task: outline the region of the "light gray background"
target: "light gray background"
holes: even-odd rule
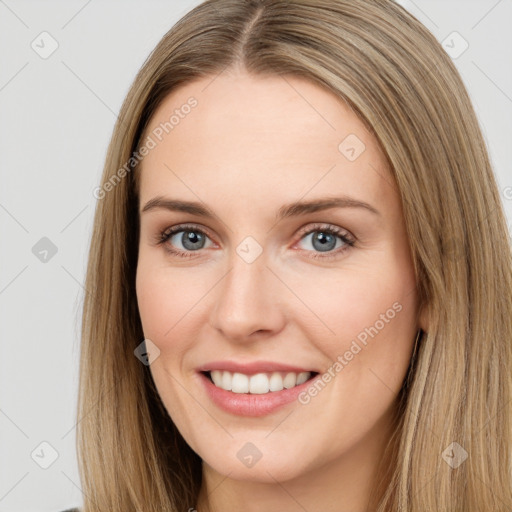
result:
[[[0,308],[1,344],[0,371],[0,512],[56,512],[83,503],[75,455],[75,421],[80,317],[86,261],[96,200],[92,193],[99,182],[108,142],[121,104],[134,77],[147,55],[173,23],[200,1],[107,1],[93,0],[43,1],[0,0],[0,220],[2,239],[0,258]],[[454,60],[470,92],[489,147],[511,229],[512,225],[512,33],[512,0],[402,0],[403,5],[458,54],[465,44],[455,31],[469,44],[468,49]],[[58,248],[56,254],[48,254],[44,263],[31,250],[45,236]],[[55,52],[44,60],[31,46],[32,42],[39,52],[51,50],[52,38],[59,44]],[[39,466],[52,462],[52,449],[40,443],[48,442],[59,455],[46,470]],[[52,36],[39,36],[44,30]]]

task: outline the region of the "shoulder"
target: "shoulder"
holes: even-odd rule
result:
[[[67,509],[61,512],[79,512],[79,509],[77,508],[70,508],[72,509]]]

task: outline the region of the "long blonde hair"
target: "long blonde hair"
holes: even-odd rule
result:
[[[232,66],[242,66],[255,75],[287,75],[307,78],[337,95],[367,124],[383,149],[400,195],[416,273],[421,304],[428,310],[428,332],[422,333],[414,363],[399,396],[394,462],[379,497],[378,512],[486,512],[509,511],[512,507],[511,417],[512,261],[507,226],[487,151],[471,102],[457,70],[433,35],[404,9],[390,0],[208,0],[188,13],[162,39],[140,70],[124,102],[109,147],[98,197],[85,284],[78,407],[77,446],[85,512],[182,511],[195,507],[201,482],[201,460],[183,440],[164,408],[148,370],[134,355],[134,350],[144,339],[138,312],[135,288],[139,231],[136,151],[153,112],[173,89],[200,77],[213,76]],[[468,457],[457,469],[446,461],[455,452]]]

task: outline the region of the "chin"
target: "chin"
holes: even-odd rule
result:
[[[209,458],[203,458],[203,462],[212,468],[215,472],[234,480],[263,483],[275,484],[276,481],[283,482],[295,479],[301,476],[307,472],[307,468],[304,464],[304,460],[300,465],[300,449],[293,452],[295,453],[287,454],[277,451],[269,455],[262,452],[261,458],[251,466],[247,466],[239,460],[236,451],[231,458],[225,456],[219,457],[214,455],[211,459],[212,463],[208,463]]]

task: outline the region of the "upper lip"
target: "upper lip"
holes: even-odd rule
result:
[[[270,372],[292,372],[296,373],[309,372],[314,372],[314,370],[271,361],[258,361],[242,363],[238,363],[234,361],[224,360],[226,361],[216,361],[205,364],[197,368],[197,372],[203,372],[217,370],[222,370],[250,375],[259,373]]]

